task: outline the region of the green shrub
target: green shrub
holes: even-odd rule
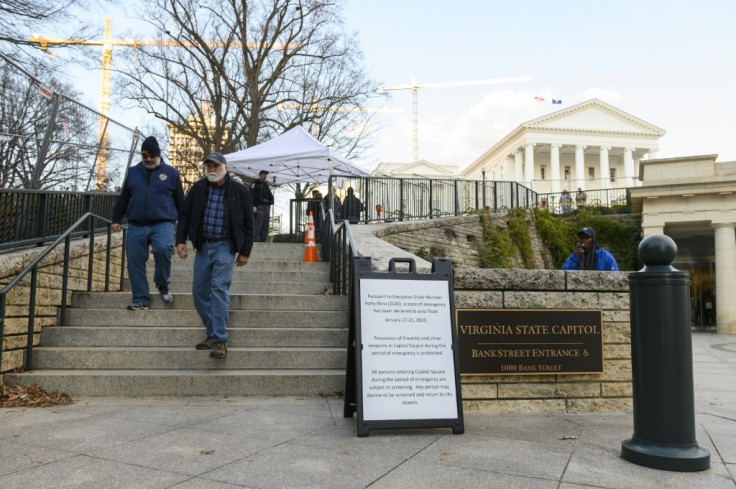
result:
[[[483,239],[478,251],[480,268],[512,268],[511,257],[514,251],[512,243],[508,233],[495,229],[492,222],[490,215],[483,213],[480,216],[480,222],[483,232]]]
[[[526,209],[520,208],[515,208],[508,211],[508,231],[511,241],[518,249],[520,253],[523,265],[525,269],[531,269],[535,268],[535,261],[531,243],[531,237],[529,233],[529,223],[526,218],[527,214]]]

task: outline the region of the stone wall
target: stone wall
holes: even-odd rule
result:
[[[31,274],[29,273],[6,295],[6,311],[4,323],[4,334],[2,338],[2,371],[5,372],[23,367],[25,347],[27,341],[31,290]],[[38,274],[33,327],[34,333],[34,345],[39,345],[41,329],[45,326],[57,324],[57,312],[61,302],[64,249],[63,243],[40,262]],[[89,257],[89,238],[71,241],[67,301],[70,305],[72,291],[87,290],[87,284]],[[21,251],[11,252],[0,255],[0,289],[4,287],[17,276],[23,269],[40,255],[46,248],[34,248]],[[95,239],[92,284],[92,291],[104,291],[107,237],[103,235]],[[120,291],[121,254],[122,233],[112,235],[109,291]]]
[[[483,246],[483,230],[480,223],[480,215],[474,215],[397,223],[376,229],[374,235],[403,250],[415,254],[422,248],[428,252],[433,249],[435,251],[434,256],[451,259],[454,267],[477,267],[479,263],[478,256],[479,247]],[[536,268],[548,268],[548,254],[532,223],[533,217],[532,211],[528,211],[529,231]],[[508,225],[508,217],[506,212],[491,213],[491,224],[498,229],[506,229]],[[523,268],[521,254],[517,252],[511,259],[514,267]]]
[[[632,403],[628,272],[598,272],[541,270],[457,268],[455,272],[454,292],[456,308],[501,309],[583,309],[602,310],[603,362],[603,373],[582,375],[462,376],[462,393],[465,412],[534,413],[569,413],[631,411]]]

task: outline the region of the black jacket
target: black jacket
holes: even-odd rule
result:
[[[251,197],[254,206],[267,205],[274,205],[274,198],[268,183],[257,179],[250,184]]]
[[[225,183],[225,204],[228,210],[229,222],[227,226],[231,251],[249,258],[253,245],[253,219],[252,204],[249,193],[245,186],[227,176]],[[203,242],[203,230],[204,212],[211,185],[206,178],[194,184],[188,193],[179,214],[179,219],[176,231],[176,244],[184,244],[188,238],[193,244],[196,249],[200,250]]]
[[[129,169],[113,210],[112,222],[121,224],[123,216],[127,216],[127,222],[138,225],[148,225],[163,222],[176,222],[178,215],[178,211],[184,201],[184,194],[179,172],[176,168],[165,163],[162,158],[161,164],[153,170],[146,170],[142,162]]]

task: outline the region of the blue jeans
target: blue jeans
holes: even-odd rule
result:
[[[226,241],[212,243],[203,242],[201,250],[197,250],[194,263],[193,288],[192,288],[195,307],[205,327],[207,336],[211,337],[213,343],[225,342],[228,340],[227,331],[229,304],[229,291],[232,280],[233,270],[236,255],[230,249],[230,244]]]
[[[134,301],[146,305],[150,305],[150,294],[148,282],[146,275],[146,263],[149,257],[149,245],[153,253],[155,265],[154,280],[157,288],[167,287],[171,282],[170,278],[171,260],[174,244],[174,224],[170,222],[163,222],[155,224],[142,226],[129,224],[126,237],[126,251],[128,272]]]

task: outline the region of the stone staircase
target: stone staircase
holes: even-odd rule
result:
[[[175,257],[172,266],[172,291],[175,298],[174,304],[164,304],[153,294],[151,309],[144,311],[127,311],[130,293],[75,293],[67,313],[67,326],[44,327],[40,346],[33,349],[33,371],[20,374],[6,374],[7,383],[28,385],[37,383],[44,389],[65,392],[72,395],[107,396],[299,395],[333,394],[344,389],[348,319],[348,297],[330,295],[329,263],[302,263],[303,245],[288,243],[256,243],[248,266],[235,268],[231,293],[228,354],[225,360],[209,359],[209,351],[196,351],[194,345],[204,337],[204,329],[193,305],[191,292],[193,253],[187,261]]]

